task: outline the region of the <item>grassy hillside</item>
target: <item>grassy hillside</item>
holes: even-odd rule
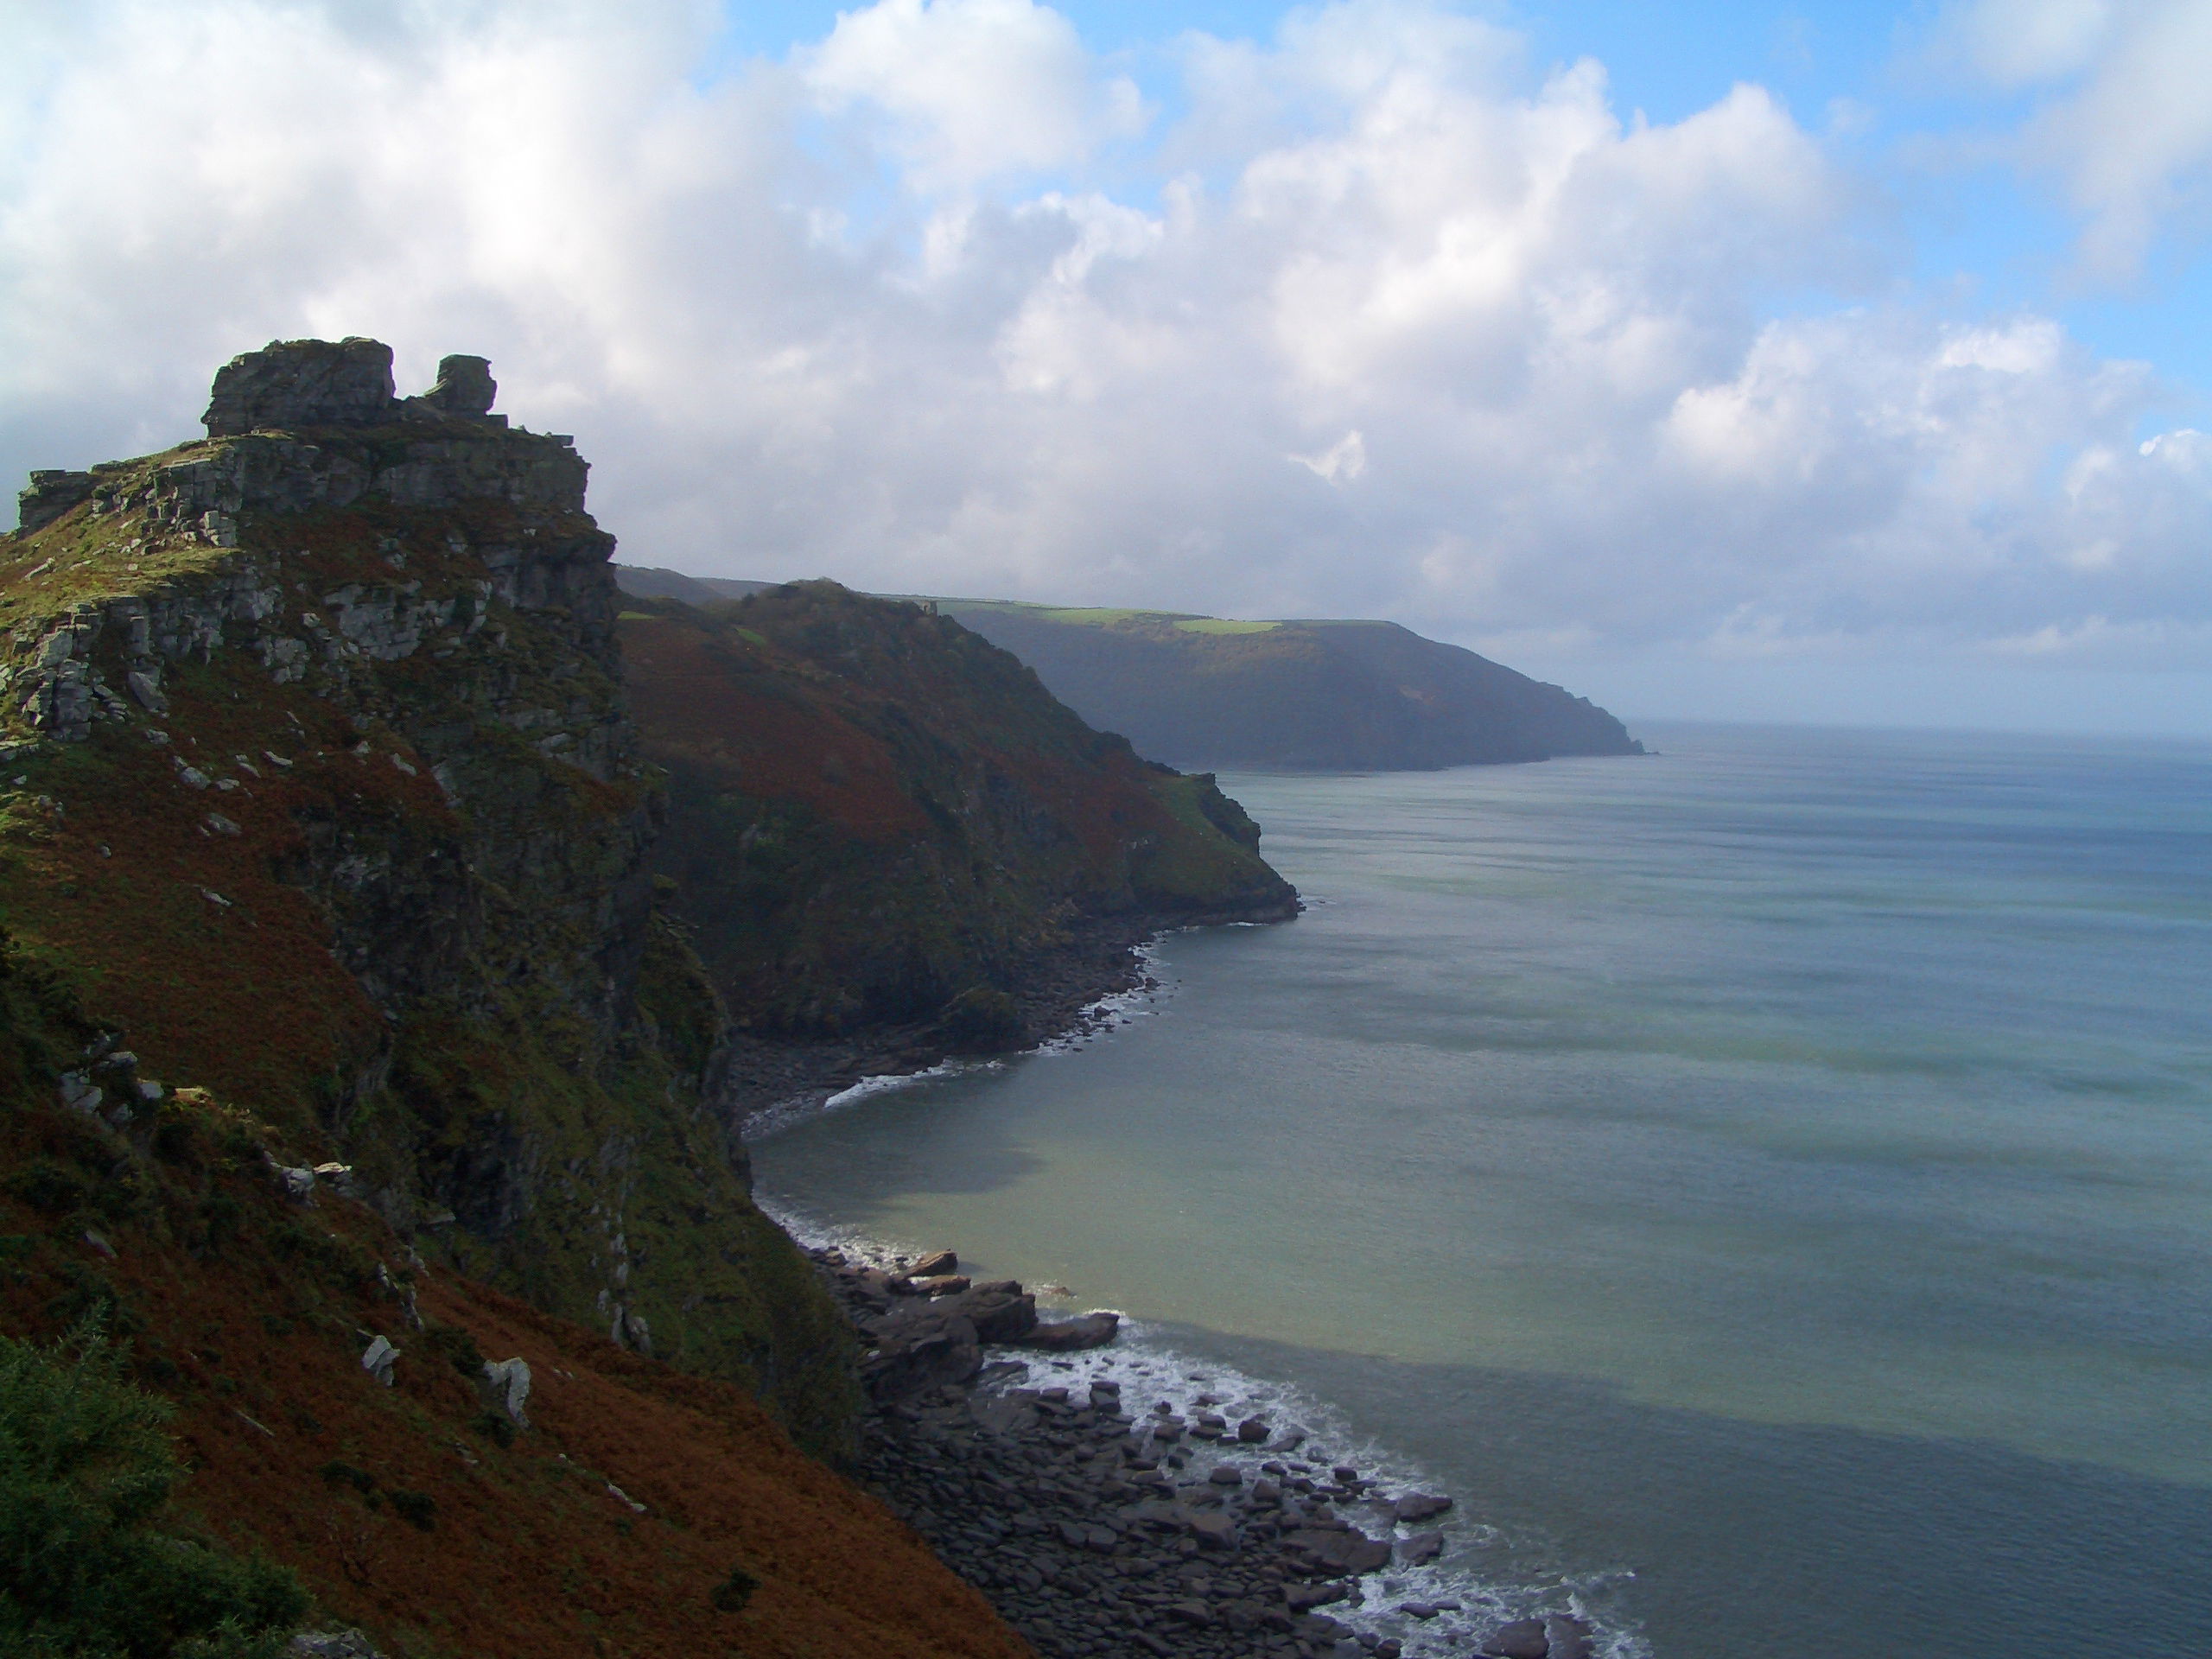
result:
[[[1427,639],[1393,623],[1355,620],[1244,620],[1125,608],[1070,607],[950,598],[922,601],[1015,655],[1090,726],[1125,735],[1141,755],[1186,767],[1396,770],[1643,752],[1615,717],[1586,700],[1458,647]],[[698,604],[744,597],[766,584],[633,567],[617,568],[625,592]]]
[[[1241,621],[1161,613],[1073,609],[947,599],[939,608],[1023,658],[1062,699],[1094,725],[1126,734],[1141,753],[1185,766],[1338,770],[1409,769],[1642,752],[1617,719],[1585,700],[1467,652],[1385,622],[1337,620]]]
[[[827,582],[810,582],[702,607],[633,597],[620,622],[631,699],[649,757],[667,771],[670,807],[654,866],[672,879],[697,947],[738,1022],[757,1033],[822,1037],[893,1022],[931,1024],[944,1046],[1008,1046],[1023,1038],[1023,996],[1103,922],[1125,939],[1163,924],[1281,918],[1295,912],[1295,895],[1258,856],[1258,829],[1205,777],[1188,777],[1138,760],[1124,741],[1091,731],[1014,659],[956,622],[912,604],[868,598]]]

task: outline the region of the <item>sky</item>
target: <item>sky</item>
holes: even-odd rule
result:
[[[855,587],[1261,616],[1384,616],[1567,685],[1625,715],[2212,735],[2212,0],[1913,0],[1912,3],[1469,4],[1386,0],[1291,7],[1213,0],[880,0],[870,5],[624,0],[0,0],[0,474],[145,453],[194,434],[214,366],[270,339],[370,334],[395,346],[404,391],[429,385],[442,353],[487,355],[513,419],[578,437],[597,514],[632,563],[773,580],[826,574]]]

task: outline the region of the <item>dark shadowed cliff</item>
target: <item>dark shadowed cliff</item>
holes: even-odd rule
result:
[[[1468,652],[1386,622],[1335,620],[1243,622],[1147,612],[1081,610],[947,599],[940,607],[1027,662],[1055,693],[1093,724],[1126,734],[1141,753],[1184,766],[1337,770],[1394,770],[1643,753],[1616,718],[1586,700]]]
[[[649,757],[668,772],[668,824],[652,855],[739,1026],[757,1038],[898,1045],[920,1055],[1017,1046],[1126,972],[1128,944],[1164,925],[1288,918],[1296,895],[1258,856],[1259,829],[1212,782],[1139,760],[1124,740],[1091,730],[1013,657],[925,606],[864,597],[830,583],[809,582],[702,608],[633,598],[620,623],[631,699]]]
[[[924,601],[1014,654],[1090,726],[1125,735],[1141,754],[1184,767],[1394,771],[1644,752],[1617,718],[1581,696],[1389,622],[1345,620],[1237,621],[1171,613],[1050,607],[990,601],[939,599]],[[625,565],[617,570],[626,593],[702,604],[756,594],[767,584]]]

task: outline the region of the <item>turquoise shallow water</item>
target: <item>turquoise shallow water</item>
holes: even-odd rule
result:
[[[1658,758],[1354,777],[1224,778],[1267,830],[1266,850],[1313,906],[1296,924],[1178,935],[1159,947],[1165,995],[1087,1047],[871,1096],[756,1145],[763,1196],[807,1222],[913,1243],[951,1243],[985,1269],[1073,1286],[1079,1301],[1127,1309],[1147,1341],[1329,1401],[1348,1429],[1446,1481],[1493,1529],[1462,1539],[1461,1562],[1491,1583],[1572,1583],[1630,1648],[1670,1656],[2011,1655],[2099,1645],[2156,1656],[2212,1654],[2212,747],[1923,734],[1657,728]]]

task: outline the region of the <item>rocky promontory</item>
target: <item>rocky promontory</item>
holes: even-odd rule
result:
[[[1064,1031],[1084,1007],[1138,980],[1133,945],[1166,927],[1290,919],[1299,899],[1260,854],[1261,830],[1208,774],[1185,774],[1140,757],[1123,739],[1087,727],[1014,658],[926,605],[868,597],[826,582],[808,581],[700,607],[629,594],[620,624],[628,696],[647,759],[665,773],[667,812],[649,859],[734,1017],[728,1096],[741,1112],[828,1093],[869,1074],[918,1071],[951,1054],[1017,1050]]]

